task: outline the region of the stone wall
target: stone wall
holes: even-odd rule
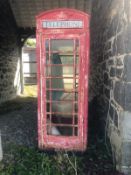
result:
[[[9,5],[7,0],[1,0],[0,5],[0,103],[11,99],[14,98],[19,91],[20,90],[20,86],[19,63],[19,56],[18,42],[17,27],[14,19]]]
[[[92,88],[91,86],[93,96],[97,97],[99,112],[98,117],[104,120],[105,124],[105,128],[110,139],[112,145],[112,149],[116,159],[117,169],[131,175],[131,20],[130,7],[131,3],[130,0],[94,0],[92,6],[91,32],[91,70]]]

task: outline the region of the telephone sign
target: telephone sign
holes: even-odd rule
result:
[[[82,28],[83,26],[83,21],[43,21],[42,25],[43,23],[43,28]]]
[[[37,38],[37,52],[38,74],[38,143],[40,149],[53,149],[74,150],[85,151],[87,143],[88,119],[88,77],[89,67],[88,69],[89,61],[89,20],[90,16],[80,11],[75,10],[71,9],[60,8],[60,9],[53,10],[42,13],[37,16],[37,32],[36,30]]]

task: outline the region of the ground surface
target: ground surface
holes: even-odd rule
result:
[[[37,142],[37,128],[36,130],[37,124],[36,126],[37,120],[37,107],[36,98],[30,97],[21,97],[23,98],[18,98],[14,100],[4,104],[1,106],[0,107],[0,131],[1,131],[3,147],[6,147],[10,143],[21,145],[32,146],[36,146]]]
[[[4,155],[12,156],[13,153],[11,151],[10,145],[14,145],[18,147],[26,147],[27,150],[24,152],[28,152],[28,149],[36,148],[35,156],[36,156],[38,150],[37,149],[37,98],[24,96],[25,97],[19,97],[16,99],[10,102],[4,104],[0,106],[0,129],[2,136],[2,143],[3,147]],[[82,153],[79,154],[73,153],[73,158],[75,154],[78,164],[78,169],[80,169],[80,173],[79,173],[75,171],[71,173],[67,173],[69,174],[79,175],[88,175],[103,174],[107,173],[107,175],[110,175],[110,172],[113,174],[114,169],[111,155],[107,150],[104,141],[104,139],[98,135],[97,128],[99,131],[99,128],[94,127],[94,126],[92,119],[89,123],[89,130],[88,145],[87,150],[86,152],[82,154]],[[58,153],[58,151],[55,155],[55,159],[53,156],[53,162],[56,158],[58,162],[58,164],[62,162],[64,163],[59,166],[63,167],[65,166],[65,162],[63,162],[65,154],[66,153]],[[62,168],[60,175],[61,174],[62,175],[66,174]],[[32,175],[37,175],[41,174],[37,172],[33,174],[29,173]],[[49,175],[53,175],[53,173],[45,173],[42,175],[46,174]],[[46,152],[46,158],[47,158],[50,153]],[[43,153],[39,153],[40,155],[38,156],[42,156],[45,152]],[[9,173],[8,175],[15,175],[15,173],[13,174]],[[34,156],[34,152],[33,154],[31,153],[32,156]],[[69,164],[68,167],[73,165]],[[19,171],[18,174],[22,174]],[[29,175],[27,174],[25,173],[25,175]],[[5,175],[7,174],[2,174]]]

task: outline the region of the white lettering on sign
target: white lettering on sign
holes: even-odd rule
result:
[[[43,28],[83,28],[83,21],[43,21],[42,24]]]

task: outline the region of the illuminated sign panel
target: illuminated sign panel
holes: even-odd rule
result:
[[[42,27],[45,28],[83,28],[83,21],[43,21],[42,23]]]

